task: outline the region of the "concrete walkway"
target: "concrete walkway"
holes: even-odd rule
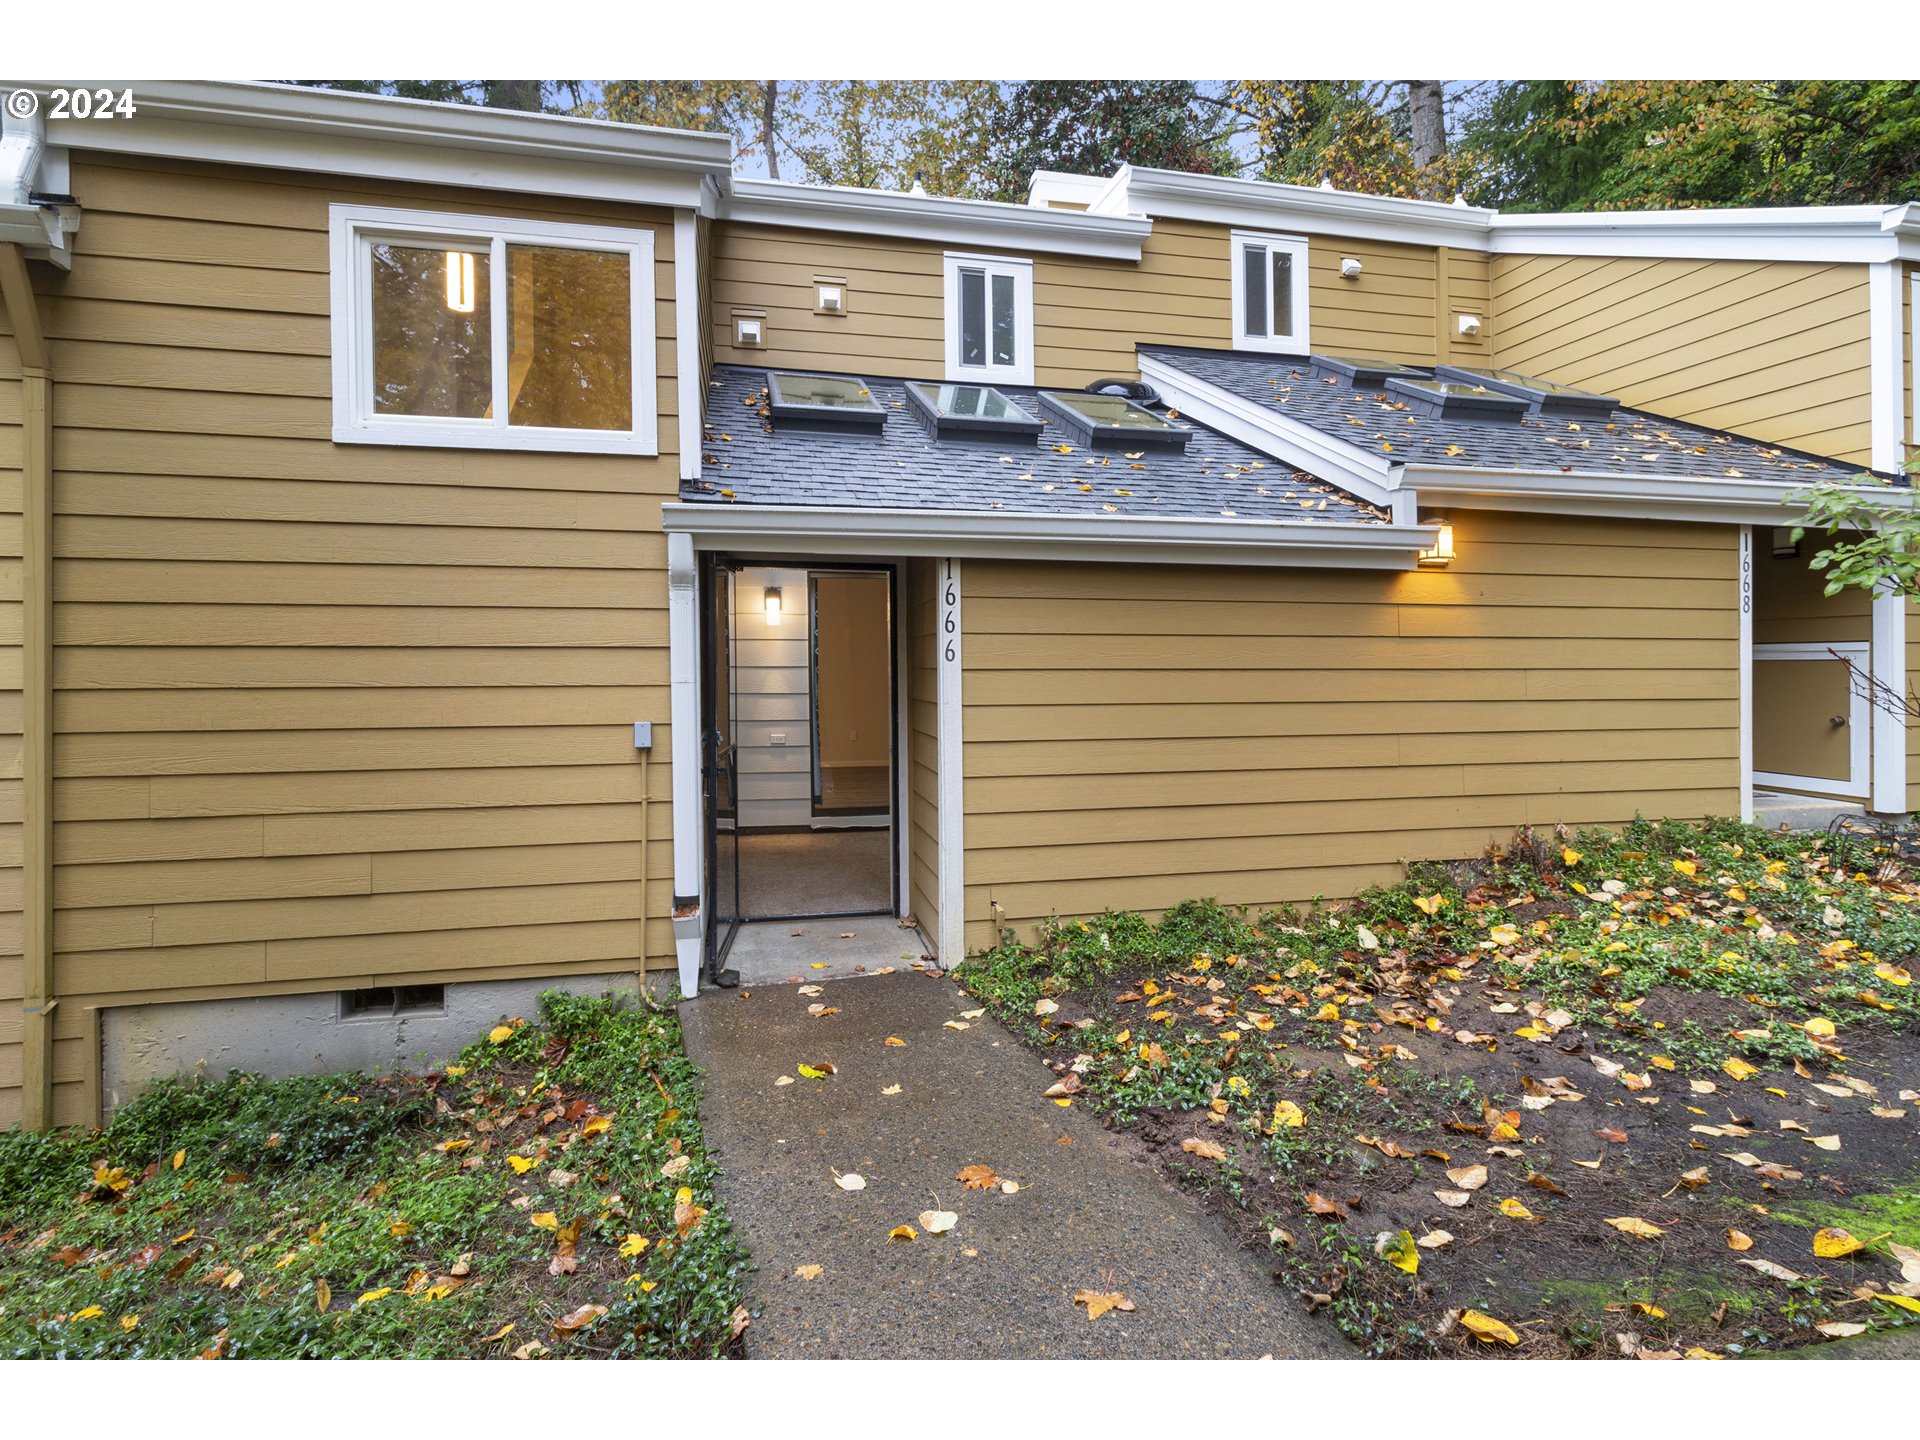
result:
[[[787,983],[704,994],[680,1007],[689,1052],[706,1073],[702,1120],[721,1167],[720,1193],[757,1268],[749,1280],[749,1354],[765,1358],[1173,1358],[1342,1357],[1351,1352],[1331,1329],[1304,1315],[1297,1298],[1154,1170],[1125,1156],[1091,1112],[1042,1099],[1054,1075],[986,1015],[945,1028],[973,1003],[947,978],[907,970],[828,983],[813,997]],[[950,1234],[888,1242],[888,1231],[934,1208],[960,1215]],[[1138,1308],[1092,1320],[1071,1297],[1082,1289],[1123,1292]],[[978,1163],[1019,1184],[1018,1194],[962,1188],[956,1173]],[[820,1080],[797,1078],[798,1063],[832,1061],[838,1072]],[[867,1188],[849,1193],[835,1186],[834,1171],[862,1174]],[[837,1006],[840,1014],[814,1019],[808,1004]],[[817,1279],[796,1278],[796,1267],[820,1265]]]

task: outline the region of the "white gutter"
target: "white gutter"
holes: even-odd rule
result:
[[[912,556],[1407,570],[1415,567],[1417,553],[1436,542],[1435,527],[1343,522],[1271,522],[1251,519],[1088,516],[994,510],[957,511],[670,502],[662,506],[663,525],[670,537],[689,533],[697,550],[780,552],[798,550],[817,555]]]
[[[48,144],[90,150],[252,165],[299,171],[643,203],[697,205],[703,179],[730,171],[732,139],[724,135],[265,83],[212,81],[75,82],[62,83],[133,91],[135,113],[131,118],[50,120]],[[15,82],[0,80],[0,92],[16,88]]]
[[[1373,505],[1392,505],[1395,490],[1390,480],[1395,467],[1387,459],[1335,438],[1268,407],[1201,380],[1163,359],[1144,353],[1137,356],[1141,377],[1154,385],[1181,413],[1261,452],[1334,483]]]
[[[70,264],[65,235],[78,221],[77,213],[63,215],[63,206],[36,203],[33,198],[53,157],[47,146],[43,116],[39,111],[27,116],[18,116],[8,106],[0,123],[0,244],[18,244],[30,258],[50,260],[66,269]],[[0,95],[12,92],[1,82]]]
[[[1152,222],[1140,217],[1094,215],[1084,211],[1050,210],[1030,205],[734,177],[724,182],[719,214],[727,220],[808,229],[896,236],[947,244],[1138,261]]]
[[[1506,471],[1411,464],[1397,468],[1394,483],[1399,490],[1416,492],[1420,506],[1450,506],[1727,524],[1790,525],[1803,514],[1789,499],[1818,482],[1800,486],[1767,481],[1559,471]],[[1881,499],[1893,494],[1920,500],[1920,495],[1877,486],[1847,487]]]

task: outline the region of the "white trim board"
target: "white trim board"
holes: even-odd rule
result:
[[[1872,768],[1870,809],[1877,813],[1896,814],[1908,812],[1908,718],[1886,707],[1875,703],[1871,707]],[[1908,599],[1897,593],[1877,593],[1872,597],[1870,673],[1876,684],[1903,698],[1908,695],[1907,654]]]
[[[49,123],[49,142],[73,148],[240,164],[315,173],[665,205],[697,206],[705,177],[727,175],[732,161],[730,136],[264,83],[213,81],[134,81],[138,112],[132,121],[60,120]]]
[[[697,480],[702,474],[702,425],[705,396],[700,364],[699,299],[701,278],[698,273],[697,216],[683,208],[674,213],[673,262],[674,284],[674,321],[679,471],[681,480]]]
[[[674,923],[677,967],[681,994],[689,997],[697,993],[705,929],[704,822],[699,674],[700,647],[698,565],[692,538],[683,533],[667,535],[669,618],[670,746],[673,835]]]
[[[936,577],[937,708],[938,712],[937,753],[938,824],[940,851],[938,856],[939,904],[937,951],[941,968],[951,970],[965,959],[965,854],[963,658],[962,587],[962,561],[950,556],[940,559]]]
[[[1739,679],[1738,779],[1739,819],[1750,824],[1754,817],[1753,734],[1752,697],[1753,693],[1752,656],[1755,590],[1754,526],[1742,525],[1739,534],[1737,568],[1738,657]]]
[[[1054,210],[1029,205],[733,177],[725,182],[718,213],[729,221],[923,240],[956,246],[990,246],[1019,251],[1138,261],[1153,224],[1138,216],[1097,215],[1086,211]]]
[[[692,534],[695,549],[831,556],[951,556],[1120,562],[1408,570],[1416,568],[1418,551],[1434,545],[1437,528],[1390,524],[1087,516],[1007,511],[941,511],[668,502],[661,507],[664,528]]]

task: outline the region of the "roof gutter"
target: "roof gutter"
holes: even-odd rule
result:
[[[1804,507],[1793,503],[1793,497],[1810,488],[1765,481],[1559,471],[1507,471],[1411,464],[1397,467],[1393,483],[1398,491],[1416,496],[1418,506],[1446,506],[1721,524],[1792,525],[1804,517]],[[1903,494],[1920,501],[1920,494],[1878,485],[1846,488],[1879,498]]]
[[[943,243],[1137,261],[1152,227],[1148,219],[1008,203],[733,177],[723,181],[718,213],[727,220],[809,229],[884,235]]]
[[[9,106],[0,120],[0,244],[19,246],[28,258],[49,260],[63,268],[71,268],[66,236],[77,226],[77,207],[65,202],[66,196],[50,197],[41,194],[47,172],[56,168],[57,154],[48,150],[43,117],[39,112],[19,117]],[[60,189],[66,183],[62,174]]]
[[[696,549],[845,556],[902,556],[1407,570],[1416,568],[1418,552],[1435,544],[1437,528],[1406,525],[1294,522],[1192,518],[1082,516],[1029,512],[741,505],[671,502],[661,508],[666,532],[691,534]]]

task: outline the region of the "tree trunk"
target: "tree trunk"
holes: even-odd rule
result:
[[[766,158],[769,179],[779,180],[778,160],[775,145],[775,115],[779,81],[769,80],[764,83],[764,94],[761,130],[761,139]]]
[[[1436,192],[1441,186],[1437,168],[1446,157],[1447,147],[1446,141],[1443,82],[1432,80],[1412,80],[1407,82],[1410,137],[1414,163],[1422,172],[1422,189],[1426,199],[1443,199],[1447,197]]]

